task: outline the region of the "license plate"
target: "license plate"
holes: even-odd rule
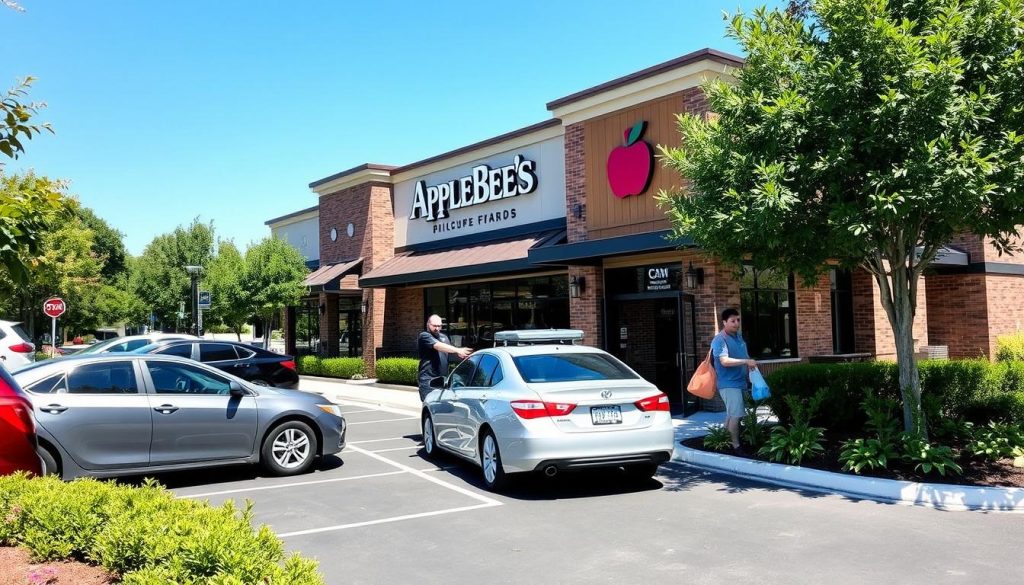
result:
[[[600,406],[591,408],[592,423],[595,425],[618,424],[622,424],[621,408],[617,405],[611,406]]]

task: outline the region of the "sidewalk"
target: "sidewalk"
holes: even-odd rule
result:
[[[859,500],[870,500],[886,503],[926,506],[947,510],[967,510],[1024,512],[1024,488],[979,487],[944,484],[918,483],[834,473],[803,467],[771,463],[697,450],[680,445],[678,441],[705,434],[708,424],[724,424],[725,412],[713,413],[702,411],[688,417],[674,415],[675,443],[672,461],[708,470],[798,489],[837,494]],[[418,390],[411,387],[384,385],[379,386],[370,381],[351,382],[336,379],[301,376],[299,389],[320,394],[333,401],[352,401],[409,414],[419,414],[421,406]]]

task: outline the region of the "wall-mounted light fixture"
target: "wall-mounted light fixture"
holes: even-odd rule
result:
[[[320,304],[319,302],[318,309],[319,313],[321,316],[325,314],[326,310],[326,304],[321,302]]]
[[[361,304],[360,309],[361,309],[361,313],[364,315],[367,313],[369,305],[368,301],[364,300]]]
[[[573,214],[576,219],[582,219],[583,215],[583,211],[584,209],[582,204],[578,202],[574,202],[572,206],[572,210]]]
[[[691,260],[688,268],[684,274],[686,286],[689,289],[694,289],[703,285],[704,279],[704,268],[694,268]]]
[[[581,293],[585,291],[585,277],[573,275],[569,280],[569,294],[571,298],[580,298]]]

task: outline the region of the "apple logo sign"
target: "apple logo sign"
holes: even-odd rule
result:
[[[607,175],[610,186],[614,195],[620,198],[643,193],[649,187],[653,172],[653,152],[651,146],[646,142],[640,139],[647,125],[647,121],[640,121],[624,132],[625,145],[615,147],[608,156],[607,165]]]

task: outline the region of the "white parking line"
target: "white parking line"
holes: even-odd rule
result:
[[[342,414],[345,415],[361,413],[374,412],[379,412],[378,410],[370,409],[366,410],[346,411],[342,411]]]
[[[375,453],[381,453],[388,452],[405,450],[414,449],[418,449],[422,446],[418,444],[414,445],[395,448],[375,450],[370,452]]]
[[[358,441],[351,441],[347,442],[347,445],[353,445],[370,443],[390,441],[405,440],[409,439],[406,437],[396,437],[394,438],[378,439]]]
[[[298,482],[268,486],[260,486],[195,494],[180,495],[179,498],[197,498],[229,494],[268,490],[310,485],[343,481],[387,476],[405,473],[404,471],[393,471],[357,476],[317,480],[305,482]]]
[[[400,521],[491,507],[503,505],[499,501],[476,493],[468,489],[448,483],[435,477],[431,477],[425,472],[391,460],[367,450],[356,447],[350,444],[348,448],[355,452],[364,454],[395,467],[401,470],[456,492],[475,499],[481,502],[477,505],[446,509],[429,512],[411,514],[363,522],[338,525],[304,530],[277,534],[279,538],[319,533]]]
[[[419,417],[403,417],[405,418],[387,419],[369,421],[347,422],[347,426],[378,423],[385,422],[390,422],[416,419]]]
[[[440,510],[429,512],[405,515],[376,520],[347,524],[292,532],[276,534],[280,538],[312,534],[326,532],[386,523],[396,522],[419,518],[491,507],[501,505],[500,501],[492,504],[486,503],[463,507]]]

